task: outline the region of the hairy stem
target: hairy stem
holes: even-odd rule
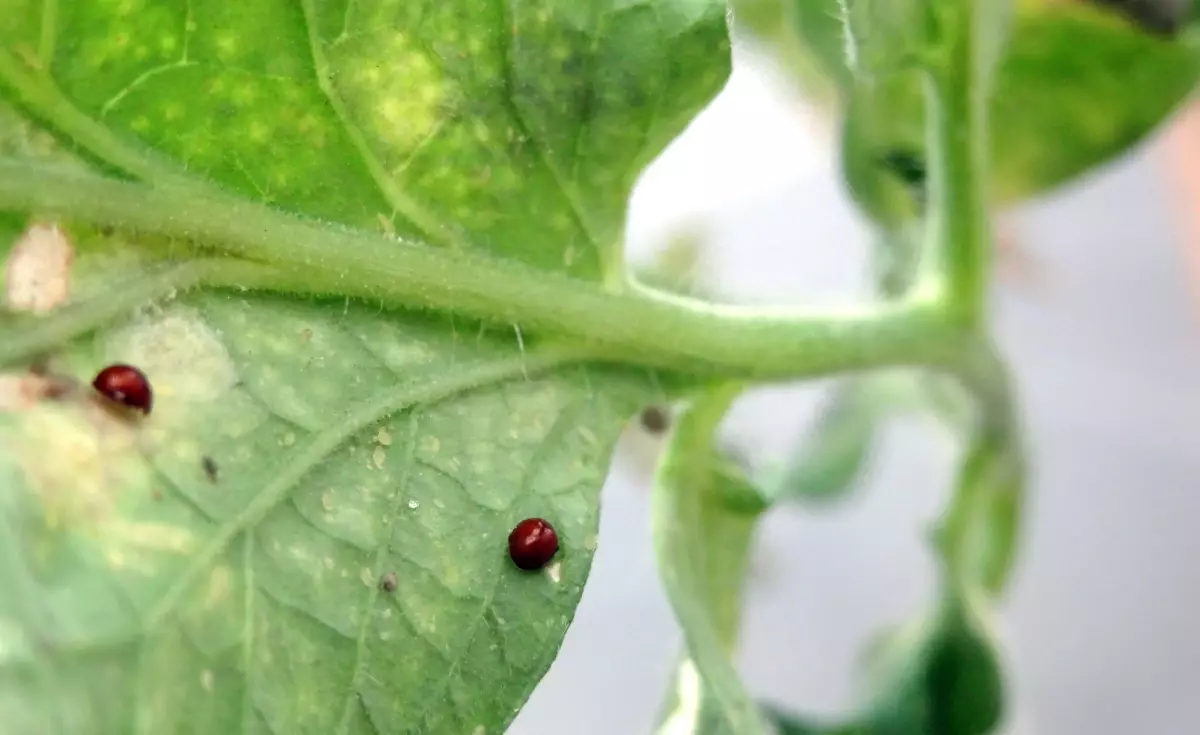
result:
[[[957,355],[958,333],[947,329],[939,303],[920,301],[821,313],[727,306],[654,293],[614,294],[600,285],[538,270],[487,253],[422,246],[364,232],[312,222],[252,202],[204,196],[167,185],[152,187],[50,168],[0,162],[0,210],[35,211],[182,239],[200,250],[219,251],[273,266],[270,272],[258,274],[249,286],[291,292],[367,297],[397,306],[452,311],[573,341],[604,358],[657,367],[750,379],[796,378],[887,365],[939,364]],[[233,286],[245,285],[217,273],[204,282]]]
[[[925,82],[926,137],[929,160],[928,171],[930,261],[926,264],[927,276],[920,288],[931,290],[947,302],[952,317],[975,327],[982,321],[990,263],[991,241],[986,193],[988,136],[986,103],[989,89],[989,76],[984,64],[978,36],[982,0],[961,0],[943,9],[934,42],[936,51],[928,67]]]
[[[233,259],[202,258],[185,263],[154,267],[151,271],[117,284],[101,295],[69,305],[46,316],[13,316],[0,323],[0,367],[31,359],[69,340],[90,332],[124,315],[129,314],[147,302],[210,280],[236,282],[247,288],[263,287],[270,284],[275,275],[269,267]]]

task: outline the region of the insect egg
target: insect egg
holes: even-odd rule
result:
[[[550,523],[540,518],[530,518],[519,522],[509,535],[508,543],[510,556],[515,565],[522,570],[530,571],[542,568],[551,560],[558,550],[559,543],[556,531]]]
[[[152,392],[150,384],[144,373],[135,367],[123,364],[117,364],[106,367],[97,374],[92,384],[96,391],[111,401],[149,415],[152,405]]]

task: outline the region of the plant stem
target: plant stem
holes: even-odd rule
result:
[[[723,507],[720,493],[715,491],[714,435],[723,417],[743,386],[726,383],[699,397],[681,415],[656,473],[651,508],[652,529],[661,576],[670,601],[683,630],[689,658],[681,664],[674,703],[657,733],[671,735],[701,731],[697,725],[707,702],[721,730],[737,735],[760,735],[766,731],[754,703],[739,680],[730,657],[736,639],[741,581],[757,514],[735,514]]]
[[[951,578],[963,589],[981,588],[997,597],[1006,586],[1012,570],[1019,533],[1026,471],[1021,432],[1007,369],[991,344],[982,341],[968,346],[953,372],[975,401],[977,422],[964,437],[964,454],[956,487],[944,516],[939,538]]]
[[[928,164],[929,258],[922,287],[946,302],[951,318],[974,328],[982,322],[990,264],[991,240],[986,193],[988,140],[986,103],[989,90],[989,75],[984,67],[978,36],[980,4],[987,0],[962,0],[942,9],[943,14],[934,42],[937,53],[931,61],[925,77],[925,99]]]
[[[250,286],[290,292],[366,297],[397,306],[450,311],[572,340],[600,357],[657,367],[749,379],[797,378],[886,365],[944,363],[959,350],[958,332],[948,329],[938,302],[919,301],[821,313],[718,305],[646,291],[617,295],[596,284],[536,269],[486,253],[421,246],[369,233],[311,222],[255,203],[220,196],[210,197],[167,185],[152,187],[57,169],[0,162],[0,210],[35,211],[182,239],[207,250],[216,250],[272,265],[270,272],[257,273]],[[217,272],[200,282],[233,286],[245,285]]]
[[[242,289],[269,288],[277,275],[270,267],[240,260],[224,258],[202,258],[184,263],[158,266],[145,273],[116,284],[103,294],[81,302],[73,303],[44,316],[18,315],[0,323],[0,367],[28,360],[65,342],[88,333],[132,312],[146,303],[192,287],[200,283],[215,282],[237,283]]]

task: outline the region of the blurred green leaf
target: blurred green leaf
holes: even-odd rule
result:
[[[764,712],[775,728],[777,735],[870,735],[869,731],[860,725],[841,725],[817,724],[813,721],[785,711],[779,708],[770,705],[764,707]]]
[[[999,723],[1004,711],[1003,681],[998,660],[988,637],[981,631],[979,621],[961,599],[949,594],[937,616],[915,631],[902,629],[891,636],[882,653],[880,682],[868,710],[866,731],[872,735],[986,735]]]
[[[768,501],[828,502],[845,498],[860,480],[870,455],[882,406],[873,395],[869,378],[851,378],[837,386],[812,427],[804,435],[797,448],[787,460],[777,479],[765,484],[764,489]]]
[[[992,190],[999,203],[1018,201],[1063,184],[1126,151],[1149,134],[1188,96],[1200,72],[1200,52],[1193,29],[1181,27],[1170,33],[1144,29],[1126,14],[1077,0],[1021,0],[1016,3],[1006,47],[995,77],[991,98]],[[804,48],[811,50],[825,76],[837,80],[846,117],[844,155],[847,178],[856,199],[876,219],[890,225],[914,214],[915,207],[906,184],[879,161],[896,151],[921,155],[924,148],[923,104],[920,73],[897,64],[877,72],[866,81],[851,74],[845,62],[837,0],[794,0],[795,28]],[[901,51],[890,50],[893,62],[901,58]]]
[[[981,587],[992,595],[999,595],[1010,576],[1015,557],[1024,491],[1024,474],[1019,449],[1009,438],[986,435],[971,439],[966,449],[955,492],[955,498],[939,533],[939,542],[947,563],[961,579],[964,585]]]
[[[680,415],[656,476],[651,519],[657,557],[666,592],[684,632],[688,658],[681,663],[658,733],[753,735],[765,732],[757,708],[744,690],[730,659],[736,641],[744,567],[759,513],[732,511],[726,501],[731,484],[740,483],[735,473],[719,472],[713,433],[739,388],[730,386],[699,398]],[[745,486],[739,494],[753,495],[753,487]]]

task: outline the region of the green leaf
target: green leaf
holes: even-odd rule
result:
[[[827,502],[845,498],[853,489],[864,471],[875,437],[876,425],[881,413],[881,405],[872,391],[870,378],[849,379],[837,388],[796,451],[788,460],[778,479],[766,485],[770,501]]]
[[[900,636],[893,640],[894,649],[885,654],[892,662],[891,678],[873,701],[869,711],[867,731],[875,735],[985,735],[993,730],[1002,718],[1004,706],[1002,673],[990,640],[981,630],[979,620],[962,599],[951,598],[944,603],[937,617],[920,637]]]
[[[857,725],[840,725],[818,724],[809,719],[800,717],[773,706],[767,706],[763,710],[774,726],[777,735],[869,735],[868,731]]]
[[[670,142],[723,85],[730,67],[724,3],[717,0],[478,2],[413,3],[394,0],[205,0],[201,1],[9,0],[0,29],[0,87],[100,162],[146,179],[170,180],[186,169],[240,194],[298,212],[363,228],[391,231],[454,247],[480,246],[543,268],[590,276],[618,271],[625,204],[639,170]]]
[[[12,733],[457,732],[479,735],[503,731],[553,660],[578,602],[596,542],[598,493],[618,431],[638,406],[660,396],[653,376],[600,366],[512,325],[385,309],[381,303],[260,293],[278,287],[281,267],[305,294],[340,272],[339,250],[270,265],[211,255],[224,242],[158,237],[65,221],[75,251],[68,302],[47,317],[0,313],[0,398],[34,394],[33,405],[0,411],[0,587],[20,593],[0,595],[0,719]],[[36,165],[133,177],[178,206],[163,222],[215,200],[251,231],[257,225],[239,197],[359,234],[371,229],[450,248],[464,267],[503,261],[589,279],[619,280],[625,205],[635,177],[725,83],[730,64],[723,3],[713,0],[404,3],[394,0],[9,0],[0,14],[0,149],[9,173]],[[156,391],[153,413],[142,422],[104,408],[86,385],[99,366],[129,361],[146,371]],[[536,514],[556,525],[562,547],[544,573],[522,574],[506,558],[505,536],[518,520]],[[5,257],[35,211],[0,214],[0,251]],[[302,245],[261,232],[276,250]],[[415,246],[375,236],[373,248]],[[195,290],[198,282],[236,286]]]
[[[971,439],[965,450],[953,501],[939,532],[939,544],[946,563],[966,588],[980,587],[993,595],[999,595],[1009,579],[1015,559],[1024,493],[1025,474],[1019,447],[1014,437],[985,434]]]
[[[72,733],[194,732],[501,732],[552,661],[580,596],[596,543],[598,493],[613,444],[624,421],[650,392],[645,380],[570,362],[571,355],[517,343],[512,334],[441,318],[379,313],[377,307],[205,292],[149,304],[115,328],[61,347],[49,362],[54,373],[83,383],[65,398],[0,416],[0,480],[3,484],[1,575],[7,593],[0,604],[0,700],[7,731],[23,735],[42,722]],[[84,386],[99,365],[127,361],[145,370],[157,394],[151,417],[135,422],[102,406]],[[533,515],[548,518],[558,529],[562,550],[544,573],[523,574],[508,561],[505,538],[516,521]],[[83,249],[78,266],[119,262],[124,251],[107,245]],[[395,591],[381,590],[380,579],[394,572]],[[220,469],[215,479],[205,474],[204,456]]]
[[[682,627],[689,657],[681,663],[673,693],[658,732],[662,735],[727,732],[733,735],[756,735],[765,732],[761,715],[741,684],[730,658],[736,639],[744,567],[758,513],[731,510],[726,503],[727,485],[737,481],[728,472],[718,476],[713,437],[717,425],[739,389],[731,385],[700,397],[680,415],[656,475],[651,520],[660,571],[670,602]],[[754,490],[743,482],[747,495]]]
[[[990,113],[992,194],[1002,203],[1021,200],[1065,183],[1128,150],[1154,130],[1191,91],[1200,72],[1200,55],[1191,32],[1164,33],[1146,30],[1116,10],[1078,2],[1017,1],[1007,44],[994,78]],[[820,64],[822,75],[837,80],[847,116],[845,150],[847,177],[855,197],[875,219],[891,224],[914,214],[906,184],[879,162],[892,151],[923,153],[925,143],[921,74],[914,70],[877,73],[865,84],[849,73],[842,44],[838,0],[794,0],[795,31]],[[890,48],[885,56],[894,60],[901,52]]]

